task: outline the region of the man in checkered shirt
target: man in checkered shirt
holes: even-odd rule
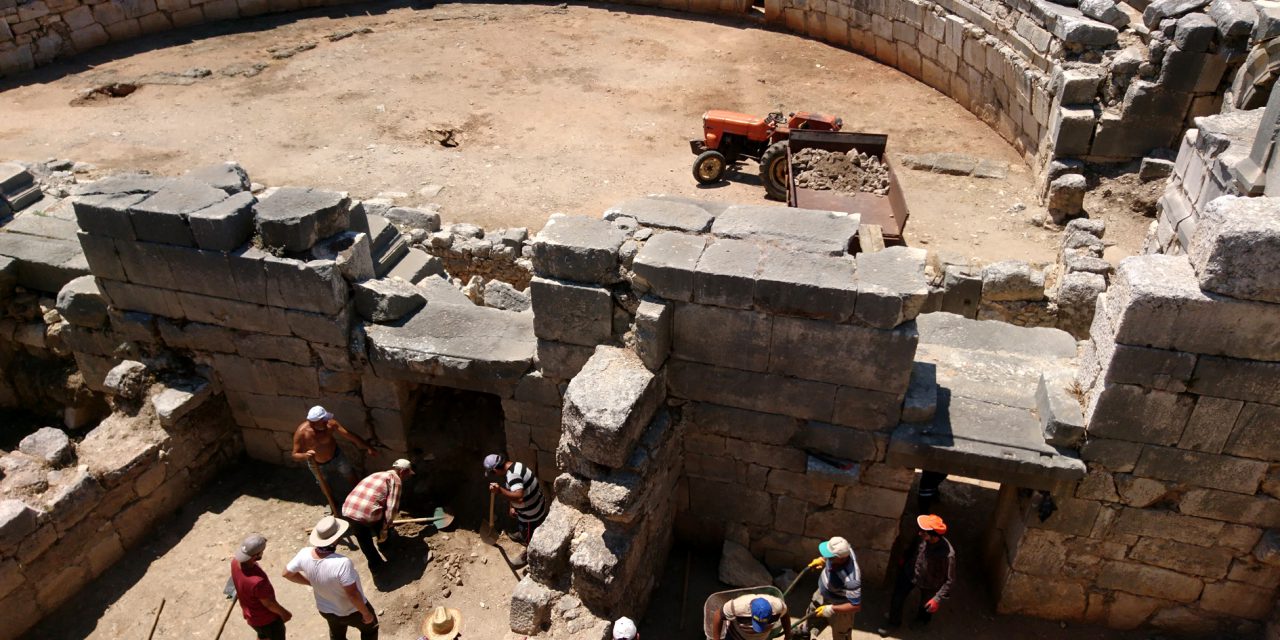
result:
[[[351,522],[353,532],[367,560],[371,571],[379,569],[386,563],[374,544],[374,538],[384,542],[398,514],[404,479],[413,474],[410,461],[403,459],[397,459],[390,470],[374,473],[363,479],[347,497],[342,508],[343,518]]]

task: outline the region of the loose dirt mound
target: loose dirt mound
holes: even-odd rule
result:
[[[886,196],[889,189],[889,175],[887,167],[877,157],[854,150],[844,153],[815,149],[803,149],[792,158],[793,169],[797,171],[796,184],[801,187],[822,190],[832,190],[845,193],[867,192]]]

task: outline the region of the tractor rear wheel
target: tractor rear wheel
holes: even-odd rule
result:
[[[708,150],[699,155],[693,165],[693,175],[698,183],[705,185],[719,182],[723,177],[728,165],[726,157],[720,152],[715,150]]]
[[[787,144],[785,140],[772,144],[762,155],[759,164],[761,180],[769,197],[778,200],[787,200],[789,172],[787,160]]]

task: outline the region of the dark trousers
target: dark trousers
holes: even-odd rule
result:
[[[279,617],[275,621],[261,626],[250,626],[256,633],[256,637],[260,640],[285,640],[286,636],[286,629],[284,621]]]
[[[365,604],[374,615],[373,621],[368,624],[364,623],[361,615],[358,611],[346,616],[341,616],[320,612],[328,624],[330,640],[347,640],[347,629],[353,627],[360,631],[360,640],[377,640],[379,636],[379,622],[372,606],[366,600]]]
[[[915,587],[912,577],[905,575],[899,575],[895,583],[888,614],[888,621],[890,626],[899,626],[902,621],[902,611],[906,601],[911,592]],[[931,620],[932,615],[923,606],[934,596],[934,592],[926,593],[921,590],[921,597],[916,614],[916,619],[926,624]]]
[[[947,474],[925,470],[921,474],[918,490],[918,510],[920,514],[929,514],[933,513],[933,507],[939,498],[939,488],[943,481],[947,478]]]
[[[370,569],[374,570],[382,567],[385,563],[376,546],[375,539],[381,528],[381,523],[373,525],[354,520],[348,520],[351,524],[350,530],[356,539],[362,552],[366,557]]]

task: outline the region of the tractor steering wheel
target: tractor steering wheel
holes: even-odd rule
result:
[[[777,124],[782,124],[785,120],[782,112],[776,111],[769,113],[766,118],[766,122],[771,122]]]

